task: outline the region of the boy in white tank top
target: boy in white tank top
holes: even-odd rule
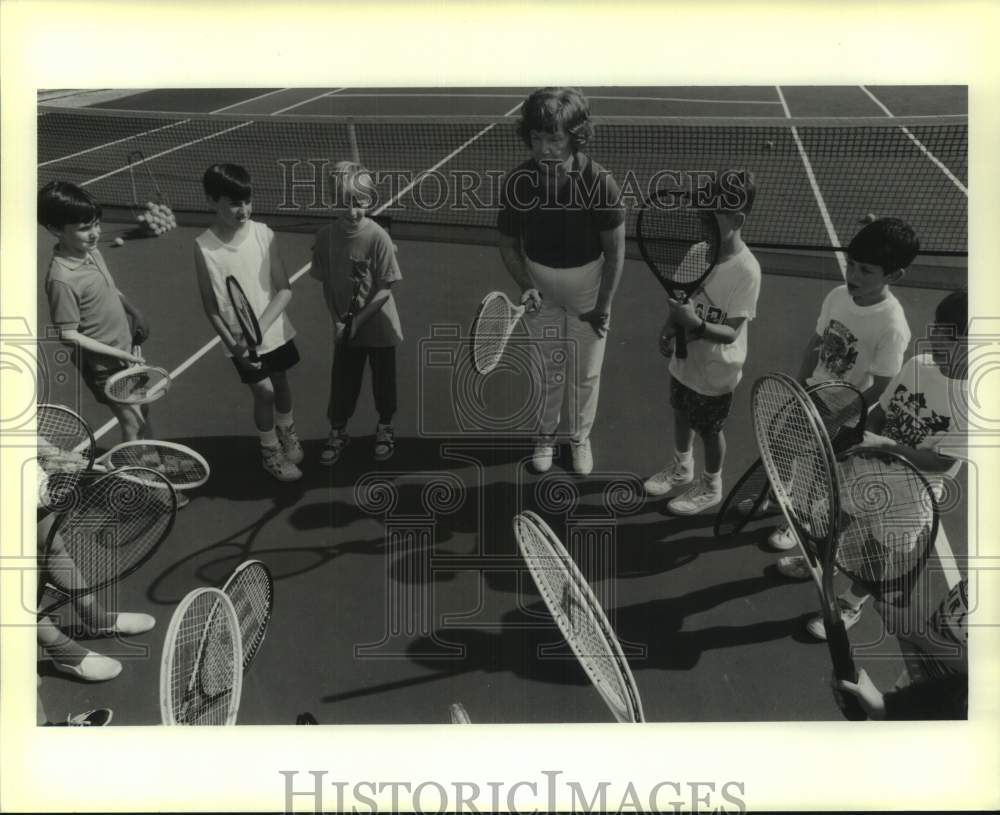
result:
[[[292,295],[289,281],[278,251],[273,231],[263,223],[251,220],[252,190],[250,176],[244,168],[233,164],[215,164],[203,175],[203,187],[216,216],[212,226],[196,238],[194,256],[201,301],[207,317],[222,341],[225,353],[231,358],[241,381],[249,386],[253,399],[254,423],[260,438],[263,469],[280,481],[295,481],[303,476],[297,464],[302,461],[303,451],[294,426],[292,396],[286,372],[300,360],[294,341],[295,331],[285,312]],[[245,293],[260,325],[262,341],[257,348],[258,362],[252,361],[247,339],[241,330],[227,292],[226,278],[235,277]]]

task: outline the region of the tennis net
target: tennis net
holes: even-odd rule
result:
[[[528,156],[516,132],[516,118],[471,116],[451,117],[373,117],[251,116],[141,112],[38,106],[38,184],[57,178],[84,185],[106,206],[128,207],[154,197],[155,185],[177,213],[208,210],[199,179],[206,168],[217,161],[244,164],[254,180],[254,212],[261,216],[288,216],[305,221],[328,216],[327,173],[338,159],[359,159],[376,174],[379,210],[395,223],[475,229],[494,228],[502,177]],[[612,173],[622,189],[626,205],[638,203],[659,185],[731,168],[753,170],[759,191],[743,237],[758,248],[824,250],[847,245],[865,214],[900,217],[916,228],[924,255],[967,255],[967,116],[933,117],[841,119],[747,119],[596,117],[596,137],[586,152]],[[628,235],[634,236],[635,208],[629,206]]]

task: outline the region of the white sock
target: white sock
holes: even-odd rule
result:
[[[721,474],[721,470],[713,473],[708,472],[707,470],[703,472],[703,479],[708,485],[721,491],[722,483]]]
[[[686,467],[693,465],[693,450],[690,449],[682,452],[675,449],[674,456],[676,462]]]
[[[279,445],[275,429],[273,427],[267,430],[258,430],[261,447],[274,447]]]
[[[275,425],[279,427],[286,428],[290,427],[293,423],[294,419],[292,410],[287,413],[282,413],[276,410],[275,411]]]

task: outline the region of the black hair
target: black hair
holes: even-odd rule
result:
[[[250,176],[247,170],[239,165],[222,163],[213,165],[206,170],[203,176],[203,185],[206,195],[211,199],[216,201],[225,196],[234,201],[248,201],[252,199],[253,190]]]
[[[909,224],[897,218],[880,218],[864,226],[854,237],[848,247],[848,255],[854,262],[879,265],[887,275],[906,268],[910,265],[919,252],[920,244],[915,232]]]
[[[531,147],[531,131],[550,133],[555,133],[562,129],[569,135],[572,150],[576,152],[593,138],[594,127],[590,119],[589,102],[579,89],[564,87],[547,87],[531,93],[521,107],[521,113],[518,125],[518,134],[526,146]]]
[[[40,226],[61,229],[70,224],[88,224],[102,218],[102,207],[94,196],[78,186],[69,182],[59,181],[51,181],[38,191],[37,202],[37,219]]]
[[[956,338],[967,335],[968,325],[968,298],[966,289],[962,289],[950,293],[939,302],[935,310],[935,325],[940,326],[954,326]]]

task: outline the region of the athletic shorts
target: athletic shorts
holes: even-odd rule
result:
[[[242,382],[246,384],[255,384],[269,378],[273,374],[284,372],[295,366],[301,360],[293,339],[288,342],[271,352],[259,356],[260,368],[250,371],[244,371],[237,365],[235,358],[231,360]]]
[[[707,396],[690,389],[675,378],[671,379],[670,405],[676,411],[685,415],[691,428],[701,437],[716,435],[723,429],[731,408],[733,396],[732,392],[716,396]]]

